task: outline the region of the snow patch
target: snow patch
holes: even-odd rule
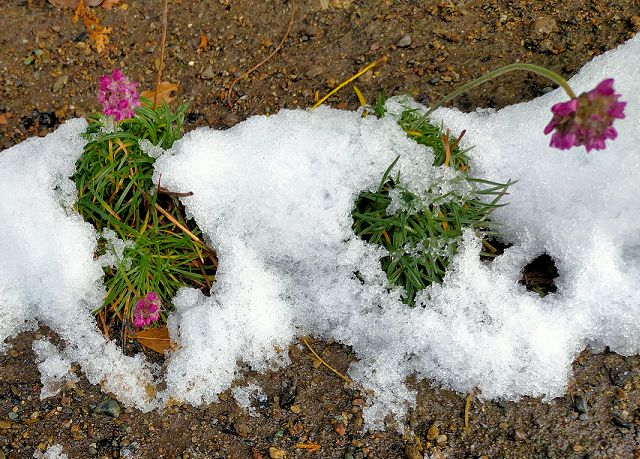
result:
[[[401,418],[415,402],[415,395],[404,383],[411,374],[465,393],[478,387],[483,397],[516,399],[523,396],[555,397],[565,392],[573,358],[586,346],[611,349],[626,355],[640,352],[640,220],[637,215],[640,198],[640,109],[637,103],[640,85],[633,69],[640,68],[640,37],[590,62],[570,83],[577,92],[587,91],[606,77],[613,77],[627,104],[627,118],[616,123],[620,136],[603,151],[586,154],[581,148],[565,152],[550,149],[542,130],[550,118],[549,106],[566,98],[560,91],[495,112],[483,110],[469,114],[442,108],[433,115],[455,133],[467,129],[462,146],[472,146],[472,175],[497,181],[518,180],[510,189],[509,204],[494,215],[512,246],[489,265],[478,258],[480,240],[470,231],[466,231],[443,284],[432,286],[418,295],[413,310],[401,303],[399,289],[391,288],[379,264],[385,250],[365,242],[353,234],[351,210],[360,191],[376,188],[383,172],[398,155],[397,170],[411,189],[424,190],[451,182],[434,166],[432,152],[409,139],[390,116],[382,119],[322,107],[312,112],[284,110],[276,115],[253,117],[229,130],[198,129],[188,134],[157,159],[155,179],[173,191],[195,193],[182,201],[219,254],[220,266],[211,298],[187,287],[178,292],[168,326],[177,347],[167,361],[166,389],[151,400],[149,388],[157,383],[142,356],[126,357],[97,330],[91,311],[103,302],[101,261],[93,259],[97,234],[71,210],[76,191],[69,178],[82,151],[84,121],[72,120],[44,139],[31,139],[0,154],[0,299],[0,342],[38,322],[54,329],[65,345],[55,352],[46,341],[37,344],[44,381],[61,381],[70,363],[77,362],[90,381],[117,395],[122,402],[147,410],[170,398],[196,404],[212,402],[238,375],[240,361],[260,371],[288,364],[286,347],[302,334],[333,339],[352,347],[359,357],[348,372],[355,381],[376,393],[364,413],[369,427],[380,427],[387,413]],[[523,266],[542,253],[552,255],[558,267],[557,292],[542,299],[518,283]],[[247,403],[243,392],[238,392],[239,403]]]

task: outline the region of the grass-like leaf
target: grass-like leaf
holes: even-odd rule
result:
[[[416,110],[406,109],[399,118],[398,123],[413,140],[434,150],[434,166],[449,166],[459,171],[471,190],[462,194],[453,191],[440,195],[433,195],[434,190],[425,190],[431,198],[426,200],[405,187],[399,174],[392,174],[399,157],[392,163],[383,175],[379,187],[375,192],[367,191],[360,194],[352,213],[354,232],[370,243],[382,245],[388,252],[388,256],[381,259],[381,265],[391,285],[404,287],[404,302],[410,306],[414,306],[416,293],[434,283],[442,283],[451,257],[455,254],[464,229],[472,227],[482,238],[497,237],[497,225],[490,220],[490,214],[498,207],[502,206],[501,200],[513,182],[499,183],[468,176],[469,162],[466,152],[457,146],[461,137],[452,139],[442,126],[423,123],[415,130],[413,126],[419,115]],[[380,96],[374,107],[374,113],[380,117],[386,115],[384,94]],[[405,205],[393,212],[387,212],[394,198],[400,197]],[[492,253],[483,251],[480,255],[491,257]]]
[[[109,334],[109,329],[126,330],[132,319],[133,307],[136,301],[150,291],[155,291],[162,300],[161,320],[166,322],[166,315],[171,308],[170,301],[178,289],[184,286],[193,286],[207,292],[214,280],[217,263],[216,254],[202,241],[201,232],[194,222],[186,219],[181,205],[176,197],[158,193],[152,181],[154,159],[141,149],[139,140],[148,139],[152,144],[167,149],[180,137],[185,110],[182,105],[175,111],[165,104],[152,110],[148,101],[143,100],[143,106],[137,109],[134,117],[117,123],[112,133],[105,129],[103,117],[91,116],[85,136],[88,140],[83,154],[77,162],[73,178],[78,190],[77,211],[103,235],[98,244],[97,256],[116,252],[111,239],[104,236],[106,230],[112,230],[122,241],[130,241],[121,252],[115,266],[105,266],[105,284],[107,292],[103,305],[93,313],[100,314],[105,334]]]

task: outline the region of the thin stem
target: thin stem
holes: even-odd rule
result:
[[[280,50],[289,36],[291,32],[294,20],[295,14],[295,4],[293,0],[292,0],[290,6],[290,18],[287,29],[284,35],[279,43],[273,51],[265,58],[257,64],[236,78],[231,84],[228,90],[227,95],[227,104],[230,109],[233,105],[231,101],[231,97],[233,89],[236,83],[247,76],[260,67],[270,59]]]
[[[162,21],[162,32],[160,52],[160,59],[157,77],[156,87],[155,87],[153,100],[152,109],[155,110],[157,104],[158,92],[162,77],[162,73],[164,65],[164,53],[166,42],[166,37],[168,18],[168,0],[164,0],[163,16]]]
[[[533,64],[519,63],[515,63],[497,69],[469,82],[441,99],[424,114],[415,121],[412,125],[412,130],[424,123],[434,111],[456,97],[481,84],[503,74],[516,70],[529,71],[550,79],[564,89],[571,99],[577,98],[575,94],[564,78],[558,74],[548,69]]]

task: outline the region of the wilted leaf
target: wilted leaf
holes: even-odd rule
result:
[[[201,51],[206,49],[208,42],[206,35],[202,34],[200,38],[200,42],[197,49]]]
[[[0,113],[0,125],[4,125],[8,123],[8,119],[10,118],[10,115],[6,113]]]
[[[111,28],[102,26],[97,16],[90,10],[86,6],[85,0],[80,0],[79,2],[72,21],[75,23],[81,18],[91,41],[93,42],[94,49],[100,54],[105,54],[107,46],[109,42],[109,35],[111,32]]]
[[[160,105],[164,102],[168,104],[177,96],[178,85],[173,83],[167,82],[161,82],[158,88],[157,94],[157,98],[158,99],[154,100],[155,91],[144,91],[139,95],[145,98],[151,100],[155,106]]]
[[[106,9],[109,9],[116,5],[120,3],[120,0],[103,0],[101,4],[102,7]]]
[[[143,346],[160,354],[164,354],[164,351],[172,349],[172,344],[170,340],[168,330],[166,326],[163,326],[158,328],[151,328],[137,332],[136,331],[135,337]]]
[[[303,443],[300,442],[295,444],[296,448],[300,449],[304,449],[311,453],[317,452],[320,448],[321,450],[321,445],[312,441],[307,441],[309,442]]]

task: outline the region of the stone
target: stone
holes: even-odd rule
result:
[[[248,435],[249,431],[249,427],[247,423],[241,420],[234,422],[234,429],[237,434],[241,437],[245,437]]]
[[[575,396],[574,401],[575,407],[578,413],[583,414],[588,414],[588,406],[586,398],[584,395],[579,394]]]
[[[120,406],[117,401],[111,399],[107,399],[98,404],[95,408],[93,412],[96,414],[108,416],[115,418],[119,416],[121,410]]]
[[[269,450],[269,457],[272,459],[281,459],[285,457],[285,451],[281,449],[274,447],[270,447]]]
[[[405,451],[406,459],[422,459],[423,457],[422,453],[419,450],[416,445],[408,445],[405,447]]]
[[[437,436],[435,440],[438,445],[442,445],[447,443],[448,439],[447,435],[441,434]]]
[[[548,35],[555,32],[557,29],[557,23],[553,18],[545,16],[541,16],[532,23],[531,30],[532,35],[537,36],[541,36]]]
[[[396,46],[399,48],[406,48],[410,46],[412,42],[412,38],[409,34],[405,34],[396,42]]]
[[[60,77],[53,83],[52,90],[55,93],[59,92],[67,83],[69,79],[69,75],[64,75]]]
[[[212,65],[208,65],[202,72],[200,76],[202,80],[211,80],[215,78],[215,72]]]
[[[436,439],[436,438],[439,434],[439,428],[435,423],[428,429],[427,433],[427,437],[426,435],[427,440],[432,441]]]

